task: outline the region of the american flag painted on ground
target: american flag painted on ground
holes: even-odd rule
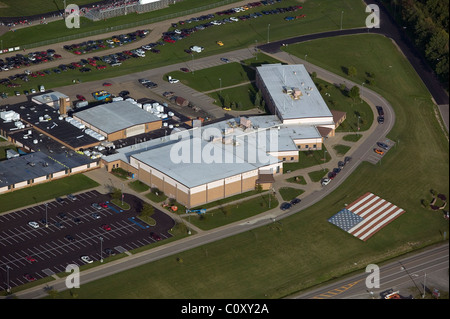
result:
[[[389,202],[377,196],[372,193],[368,192],[330,218],[328,221],[363,241],[367,240],[381,229],[404,213],[404,210]]]

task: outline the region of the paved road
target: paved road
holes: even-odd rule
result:
[[[391,17],[379,0],[364,0],[368,4],[377,4],[380,8],[380,28],[372,28],[374,29],[363,28],[325,32],[317,34],[311,34],[282,40],[258,46],[262,50],[269,53],[275,53],[280,51],[280,47],[284,44],[293,44],[312,40],[338,36],[350,35],[368,33],[373,33],[380,34],[392,39],[411,64],[429,91],[433,99],[434,103],[438,106],[448,133],[449,129],[449,97],[445,89],[438,79],[433,71],[414,47],[401,30],[401,29]]]
[[[398,258],[394,261],[384,265],[380,265],[380,284],[379,288],[368,289],[365,282],[370,274],[363,269],[358,274],[315,289],[290,296],[286,299],[365,299],[380,298],[379,293],[388,289],[399,291],[401,295],[407,297],[411,294],[416,295],[422,295],[424,284],[428,289],[432,288],[436,288],[442,291],[448,291],[449,283],[448,279],[449,257],[449,245],[448,243],[434,247],[431,247],[419,253],[411,254]]]
[[[269,211],[252,218],[208,231],[203,232],[181,240],[138,254],[124,258],[115,262],[86,271],[81,274],[81,281],[86,283],[103,277],[175,254],[179,252],[212,242],[271,223],[297,213],[321,200],[340,185],[357,167],[364,160],[371,154],[373,145],[377,140],[382,140],[392,127],[395,120],[394,112],[388,102],[382,97],[368,89],[364,89],[363,97],[371,106],[378,105],[383,106],[386,116],[385,125],[380,125],[374,124],[371,128],[372,132],[352,155],[354,159],[347,165],[345,170],[337,176],[329,186],[312,193],[304,198],[301,203],[289,211],[283,212],[278,208]],[[356,85],[347,80],[323,69],[314,66],[309,63],[305,65],[308,71],[315,71],[318,76],[332,83],[344,83],[349,86]],[[17,293],[17,296],[21,298],[39,298],[46,295],[43,289],[43,285],[29,290]],[[57,290],[61,290],[65,289],[65,284],[63,279],[52,282],[52,286]],[[211,56],[203,59],[218,60],[220,56]],[[298,62],[295,57],[290,57],[294,63]],[[134,77],[137,75],[126,75],[125,77]],[[282,55],[278,58],[290,58]],[[235,54],[240,54],[239,51]]]

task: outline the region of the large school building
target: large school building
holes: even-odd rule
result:
[[[195,126],[188,130],[173,130],[170,135],[120,149],[116,153],[102,158],[102,162],[108,171],[119,167],[131,172],[141,181],[164,192],[168,197],[173,198],[188,208],[196,207],[206,203],[255,189],[256,184],[261,184],[265,190],[274,182],[273,176],[283,173],[283,162],[296,162],[300,151],[322,149],[323,139],[334,135],[335,128],[345,117],[345,113],[330,111],[303,65],[289,65],[273,64],[258,67],[256,83],[261,92],[272,115],[240,117],[203,126]]]

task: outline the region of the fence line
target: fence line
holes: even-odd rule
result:
[[[188,15],[199,12],[218,7],[235,2],[237,2],[240,0],[224,0],[216,3],[191,9],[158,17],[151,18],[139,21],[132,23],[124,24],[107,28],[76,34],[76,35],[61,37],[49,40],[42,41],[31,44],[25,44],[20,48],[28,49],[67,41],[96,35],[130,28],[162,21],[171,19],[182,16]]]

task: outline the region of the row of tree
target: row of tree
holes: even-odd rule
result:
[[[449,0],[384,0],[391,8],[395,16],[402,24],[406,31],[410,36],[417,47],[425,57],[442,82],[448,86],[449,68],[449,36],[448,32],[449,22]]]

